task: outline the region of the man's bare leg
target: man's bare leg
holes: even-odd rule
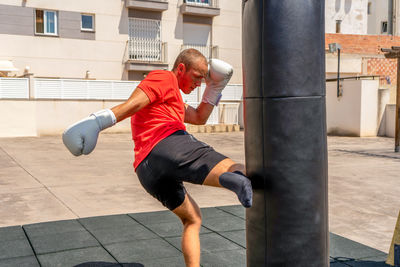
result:
[[[218,163],[210,172],[207,176],[203,184],[206,185],[218,187],[221,187],[219,180],[220,175],[225,172],[230,172],[239,171],[245,174],[245,165],[234,162],[231,158],[226,158]]]
[[[182,249],[184,256],[185,262],[187,267],[200,267],[200,243],[199,234],[201,226],[201,213],[199,208],[195,201],[192,199],[188,193],[186,193],[184,202],[180,206],[172,211],[180,218],[182,222],[184,227],[182,237]]]

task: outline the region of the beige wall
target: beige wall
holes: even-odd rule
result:
[[[341,27],[341,33],[346,34],[367,34],[367,0],[354,0],[350,1],[346,0],[329,0],[325,2],[325,17],[326,15],[325,25],[326,33],[336,33],[336,20],[342,20]]]
[[[128,80],[128,73],[125,69],[125,63],[128,58],[127,50],[128,30],[128,11],[124,1],[98,0],[84,0],[55,1],[31,0],[27,1],[17,0],[0,0],[0,4],[24,7],[50,9],[67,11],[95,13],[95,40],[72,39],[46,36],[31,36],[4,34],[0,34],[0,60],[12,60],[14,64],[19,70],[16,74],[21,76],[26,65],[30,67],[30,72],[39,77],[85,78],[86,71],[90,71],[90,78],[99,79]],[[232,64],[234,68],[234,74],[230,83],[242,84],[241,57],[241,1],[220,0],[220,15],[214,18],[211,36],[212,44],[219,47],[219,58]],[[183,44],[183,18],[179,8],[183,0],[169,0],[169,8],[162,13],[162,41],[168,43],[167,51],[169,67],[171,67]]]
[[[120,103],[117,101],[79,101],[75,100],[71,101],[65,100],[0,100],[0,111],[7,116],[0,116],[0,137],[36,136],[49,135],[59,135],[70,125],[86,117],[95,111],[105,108],[110,108]],[[130,132],[130,120],[128,119],[104,131],[106,132]]]
[[[343,94],[340,98],[337,98],[337,87],[336,82],[331,82],[327,83],[326,90],[327,126],[328,134],[337,135],[362,136],[376,136],[378,131],[379,124],[378,119],[378,94],[379,80],[349,80],[342,82]]]
[[[388,137],[395,137],[395,117],[396,105],[394,104],[390,104],[386,106],[385,115],[385,123],[384,128],[385,130],[384,135]]]
[[[381,34],[381,22],[386,21],[389,23],[388,18],[389,12],[388,7],[389,9],[388,1],[390,0],[368,0],[371,4],[371,14],[368,15],[368,29],[367,33],[370,34],[380,35]]]

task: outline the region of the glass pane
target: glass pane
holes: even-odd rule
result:
[[[43,16],[43,11],[41,10],[36,10],[36,33],[44,33],[44,29]]]
[[[82,29],[91,29],[92,31],[93,27],[93,16],[89,15],[83,15],[81,16],[82,22]]]
[[[45,13],[47,21],[46,22],[46,33],[55,33],[55,12],[47,11]]]

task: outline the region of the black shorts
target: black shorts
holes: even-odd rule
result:
[[[156,198],[166,207],[171,210],[175,209],[183,203],[186,191],[182,181],[198,184],[202,184],[209,173],[214,166],[227,157],[217,152],[210,146],[197,140],[191,135],[186,132],[181,130],[176,132],[162,140],[155,146],[147,157],[137,167],[136,172],[142,185],[146,191]]]

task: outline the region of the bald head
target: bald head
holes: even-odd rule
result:
[[[184,64],[187,70],[190,70],[194,64],[195,64],[199,61],[203,61],[206,65],[207,64],[207,60],[202,53],[195,49],[190,48],[190,49],[183,50],[178,56],[175,61],[173,68],[173,72],[177,68],[180,63]]]

